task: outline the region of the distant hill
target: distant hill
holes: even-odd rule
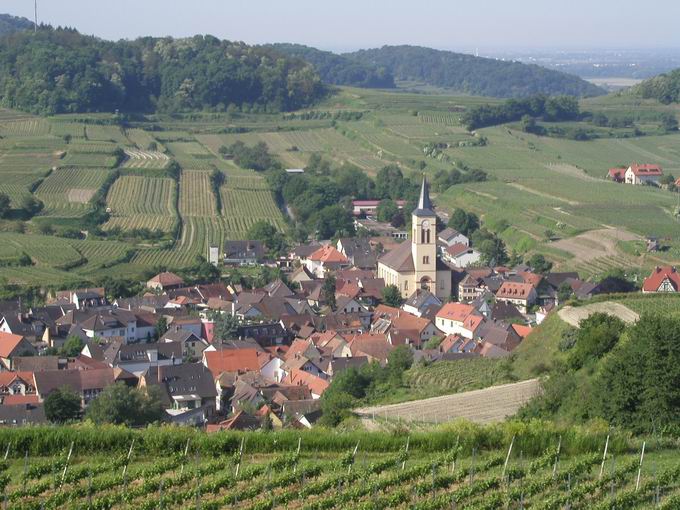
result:
[[[397,80],[408,80],[421,81],[434,86],[448,88],[462,93],[506,98],[515,97],[527,97],[538,94],[553,95],[591,96],[602,95],[605,91],[579,77],[533,65],[522,64],[518,62],[504,61],[421,47],[403,45],[405,46],[384,46],[378,49],[360,50],[342,56],[366,65],[383,68],[392,73]]]
[[[633,88],[631,92],[647,99],[656,99],[662,103],[667,104],[680,102],[680,69],[676,69],[670,72],[662,74],[644,81]]]
[[[395,88],[394,76],[383,67],[376,66],[358,62],[347,57],[327,51],[323,51],[312,47],[297,44],[280,43],[271,45],[274,49],[291,57],[300,58],[313,65],[324,83],[336,85],[343,85],[367,88]]]
[[[17,17],[7,14],[0,14],[0,36],[2,36],[16,32],[35,28],[34,27],[34,23],[31,21],[23,17]]]
[[[220,40],[211,36],[198,36],[182,39],[144,37],[133,41],[124,40],[113,42],[82,35],[75,30],[40,27],[37,33],[19,32],[5,36],[0,47],[0,102],[3,106],[42,114],[108,111],[180,111],[213,108],[224,110],[230,105],[243,106],[249,111],[285,111],[309,106],[325,94],[325,89],[313,66],[299,59],[287,57],[270,48]]]

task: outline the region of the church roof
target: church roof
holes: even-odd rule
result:
[[[425,175],[423,178],[418,205],[416,210],[413,211],[413,215],[418,216],[433,216],[435,215],[431,201],[429,195],[429,183],[428,185]]]
[[[396,271],[406,273],[415,271],[414,261],[412,255],[412,249],[411,242],[402,242],[399,246],[382,256],[379,260],[380,263]]]

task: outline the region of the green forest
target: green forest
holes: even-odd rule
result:
[[[35,33],[23,31],[6,36],[0,48],[0,102],[2,106],[42,114],[115,111],[141,112],[158,111],[168,112],[206,109],[225,110],[231,105],[257,111],[285,111],[308,106],[324,95],[325,89],[312,66],[298,59],[288,58],[270,48],[249,46],[239,42],[222,41],[211,36],[199,36],[183,39],[145,37],[130,41],[112,42],[81,34],[73,29],[43,27]]]
[[[662,74],[641,83],[632,90],[636,93],[647,99],[655,99],[664,104],[676,103],[680,102],[680,69],[676,69],[668,73]]]
[[[274,49],[291,57],[299,58],[313,65],[324,83],[336,85],[343,85],[367,88],[395,88],[394,77],[386,68],[372,65],[354,60],[345,55],[341,55],[298,44],[281,43],[272,45]]]
[[[344,55],[361,63],[387,69],[397,80],[422,81],[430,85],[452,89],[467,94],[507,98],[512,97],[525,97],[538,94],[555,95],[594,96],[605,94],[603,90],[578,77],[534,65],[528,65],[517,62],[504,61],[421,47],[403,45],[405,46],[384,46],[378,49],[363,50]]]

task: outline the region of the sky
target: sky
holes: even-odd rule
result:
[[[80,32],[110,39],[133,38],[144,35],[180,37],[208,33],[223,39],[238,40],[248,43],[291,42],[305,44],[333,51],[348,51],[391,44],[412,44],[467,52],[515,50],[568,50],[680,48],[680,32],[677,28],[680,11],[680,0],[495,0],[335,0],[38,0],[38,22],[76,27]],[[0,0],[0,12],[33,18],[33,0]]]

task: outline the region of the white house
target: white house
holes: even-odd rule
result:
[[[663,174],[662,168],[658,165],[652,164],[632,164],[626,171],[624,175],[625,182],[626,184],[639,185],[649,184],[658,185]]]
[[[484,317],[476,311],[474,307],[468,304],[452,302],[445,305],[437,314],[435,319],[435,323],[438,329],[449,335],[459,335],[470,340],[474,338],[479,327],[484,321]]]
[[[455,244],[462,244],[468,247],[470,243],[468,238],[464,235],[452,228],[447,228],[438,233],[438,239],[443,245],[447,246],[451,246]]]
[[[479,263],[481,259],[481,254],[472,248],[462,243],[456,243],[444,248],[442,254],[443,259],[456,267],[465,268],[471,265]]]

